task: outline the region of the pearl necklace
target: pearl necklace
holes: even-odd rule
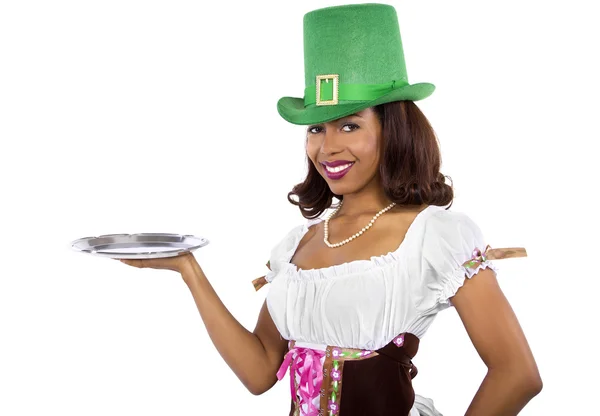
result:
[[[328,247],[333,248],[341,246],[348,243],[361,235],[371,227],[380,215],[381,215],[395,206],[396,204],[395,202],[386,207],[377,213],[371,220],[367,226],[363,227],[361,231],[358,232],[352,236],[338,243],[332,244],[328,241],[329,233],[328,231],[329,221],[341,208],[343,203],[343,199],[339,205],[332,214],[331,214],[325,219],[324,226],[324,240],[323,240]]]

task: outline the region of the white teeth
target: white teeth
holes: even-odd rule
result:
[[[333,167],[325,166],[325,168],[328,172],[332,173],[336,173],[342,171],[346,169],[353,164],[351,163],[348,164],[335,167]]]

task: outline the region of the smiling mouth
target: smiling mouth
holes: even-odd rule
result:
[[[338,180],[345,176],[351,169],[355,162],[343,161],[336,161],[334,162],[326,162],[322,163],[322,164],[326,177],[333,180]],[[336,166],[329,166],[334,165]]]
[[[325,165],[323,165],[325,170],[330,173],[337,173],[345,170],[354,164],[354,162],[353,162],[333,167]]]

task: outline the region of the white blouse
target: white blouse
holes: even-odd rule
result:
[[[398,335],[405,332],[411,333],[421,339],[433,321],[437,313],[453,305],[450,299],[464,283],[466,278],[472,278],[481,268],[489,268],[496,272],[500,269],[486,258],[479,258],[477,267],[466,267],[464,263],[475,258],[474,250],[479,249],[481,254],[487,251],[487,243],[479,227],[465,213],[447,210],[442,206],[430,205],[417,215],[407,231],[404,240],[395,251],[365,260],[358,260],[320,269],[300,270],[290,262],[301,240],[311,226],[323,220],[317,218],[294,228],[271,250],[270,271],[264,279],[271,284],[266,301],[273,321],[284,339],[296,341],[296,346],[322,350],[329,346],[375,351],[385,346]],[[442,416],[430,399],[417,394],[409,416]],[[319,396],[312,401],[316,408],[319,404]],[[494,258],[509,257],[504,254]],[[296,373],[296,383],[300,382]],[[302,409],[306,411],[306,403]]]
[[[408,332],[422,339],[438,312],[453,305],[450,299],[464,283],[466,277],[470,278],[482,268],[488,267],[497,272],[499,268],[486,259],[476,268],[467,268],[462,264],[472,258],[473,249],[485,250],[487,243],[478,225],[464,213],[447,210],[442,206],[430,205],[418,214],[410,226],[401,245],[395,251],[366,260],[359,260],[319,269],[300,270],[290,262],[302,238],[310,227],[323,219],[310,220],[291,230],[271,252],[269,273],[264,277],[270,284],[267,305],[272,318],[282,337],[303,344],[327,345],[376,351],[391,342],[399,333]]]

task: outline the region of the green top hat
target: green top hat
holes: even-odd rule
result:
[[[381,4],[360,4],[330,7],[311,11],[304,16],[304,41],[305,85],[304,98],[284,97],[280,99],[277,106],[279,114],[290,123],[304,125],[326,122],[358,112],[366,108],[393,101],[408,100],[416,101],[427,97],[433,93],[435,86],[430,83],[409,84],[407,75],[397,15],[393,6]]]

